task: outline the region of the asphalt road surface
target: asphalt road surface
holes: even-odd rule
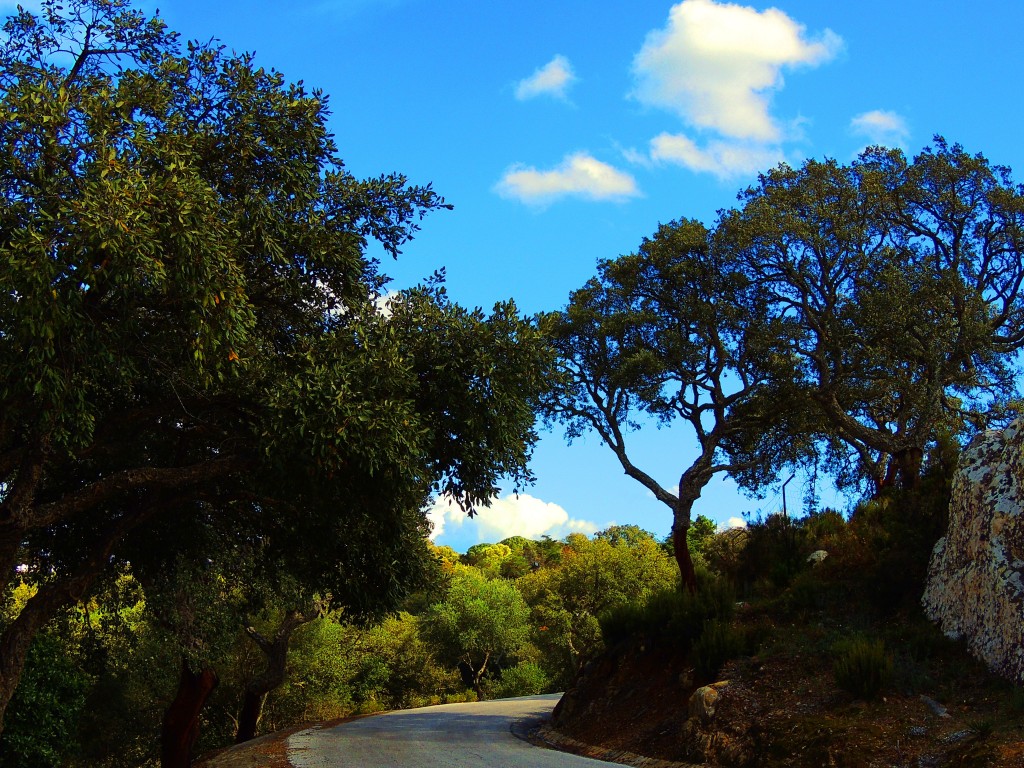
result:
[[[297,768],[584,768],[611,765],[605,762],[533,746],[510,732],[514,724],[520,728],[549,714],[560,696],[554,695],[436,706],[395,712],[356,720],[326,729],[313,728],[293,734],[287,741],[288,759]]]

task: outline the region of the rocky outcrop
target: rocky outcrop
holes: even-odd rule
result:
[[[963,638],[976,656],[983,660],[996,672],[1019,683],[1024,682],[1024,421],[1018,419],[1007,430],[986,432],[976,438],[962,456],[953,487],[947,535],[936,544],[930,562],[926,589],[922,601],[925,611],[950,638]]]
[[[729,768],[744,768],[752,763],[754,757],[745,723],[735,721],[719,722],[716,716],[723,694],[727,694],[728,680],[697,688],[690,697],[687,706],[688,717],[681,730],[682,741],[688,757],[703,764],[721,766]]]

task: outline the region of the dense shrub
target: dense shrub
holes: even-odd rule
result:
[[[858,698],[867,699],[875,698],[891,681],[893,672],[893,658],[886,650],[883,640],[868,638],[862,635],[855,635],[837,643],[833,647],[834,658],[833,669],[836,682],[840,687]]]
[[[549,692],[551,680],[538,664],[531,662],[523,662],[502,671],[500,679],[491,685],[489,693],[494,698],[508,698],[533,695]]]
[[[724,580],[705,577],[700,579],[697,593],[692,593],[676,588],[655,592],[645,603],[622,605],[601,614],[599,620],[604,641],[609,648],[631,637],[642,635],[663,641],[687,651],[700,635],[705,623],[712,619],[727,619],[732,616],[735,600],[732,590]]]
[[[7,713],[0,764],[4,768],[27,766],[42,768],[63,766],[67,756],[73,754],[77,747],[75,734],[78,718],[83,708],[90,681],[73,658],[69,657],[68,649],[55,634],[43,632],[37,635],[31,646],[23,675]]]
[[[713,619],[705,622],[700,635],[693,644],[691,658],[695,671],[699,678],[709,680],[715,678],[724,662],[742,655],[747,651],[747,640],[745,632],[728,621]]]
[[[739,563],[738,582],[746,588],[760,582],[766,582],[775,588],[784,588],[790,583],[794,576],[806,567],[806,557],[809,552],[807,532],[801,522],[782,514],[772,514],[765,517],[749,521],[747,529],[747,540]]]

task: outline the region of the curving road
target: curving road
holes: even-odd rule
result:
[[[545,718],[558,700],[559,694],[473,703],[453,704],[398,711],[352,721],[327,729],[312,728],[295,734],[287,740],[287,758],[295,768],[584,768],[611,765],[605,762],[535,747],[511,734],[511,726]]]

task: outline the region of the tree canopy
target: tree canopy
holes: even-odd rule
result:
[[[693,504],[715,472],[728,473],[744,487],[755,492],[772,482],[783,465],[825,466],[842,485],[869,488],[874,494],[891,485],[915,486],[928,448],[944,441],[960,439],[1012,412],[1017,396],[1018,353],[1024,343],[1024,194],[1005,169],[940,139],[911,160],[898,150],[870,148],[849,165],[811,159],[797,169],[784,164],[763,174],[735,209],[722,211],[713,227],[685,219],[664,225],[633,254],[598,262],[598,276],[571,294],[567,309],[548,317],[563,374],[545,404],[549,416],[566,424],[569,440],[592,428],[615,455],[626,472],[673,510],[674,547],[685,585],[695,585],[686,539]],[[629,432],[649,420],[686,425],[696,439],[696,456],[672,487],[663,486],[647,469],[635,465],[627,445]]]
[[[1016,398],[1017,353],[1024,342],[1024,228],[1024,191],[1012,181],[1009,171],[936,136],[935,143],[910,160],[899,150],[869,148],[850,164],[811,160],[796,169],[783,165],[761,176],[759,184],[745,191],[738,209],[724,213],[718,226],[719,246],[757,285],[770,318],[778,320],[773,397],[788,408],[810,410],[819,435],[830,447],[839,478],[867,482],[874,491],[893,484],[916,485],[927,448],[939,439],[960,437],[1000,419]]]
[[[328,97],[212,44],[180,44],[159,18],[149,18],[122,0],[45,1],[38,16],[22,9],[6,23],[0,50],[0,393],[0,570],[6,587],[19,569],[40,588],[0,633],[0,719],[18,679],[32,635],[62,606],[83,596],[104,569],[128,557],[158,585],[169,555],[228,569],[242,555],[271,583],[286,573],[299,590],[329,594],[356,614],[394,607],[428,561],[422,505],[430,491],[444,492],[468,508],[493,496],[503,475],[522,482],[534,436],[532,405],[545,382],[546,350],[539,332],[507,302],[489,314],[453,305],[436,283],[404,293],[383,313],[377,303],[386,280],[364,248],[371,237],[396,256],[429,212],[451,207],[428,186],[411,185],[400,173],[360,181],[345,169],[328,129]]]

